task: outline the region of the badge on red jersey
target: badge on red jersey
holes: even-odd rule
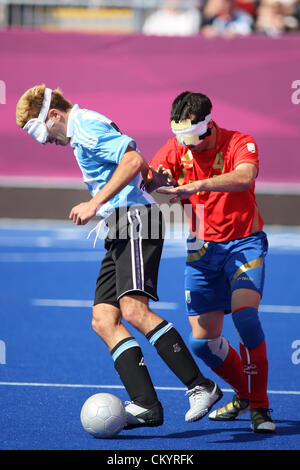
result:
[[[252,153],[255,153],[256,149],[255,148],[255,144],[252,142],[248,143],[247,142],[247,146],[248,150]]]

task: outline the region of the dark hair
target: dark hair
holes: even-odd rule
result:
[[[209,98],[205,95],[200,93],[196,93],[185,91],[176,97],[172,104],[171,112],[171,116],[170,121],[174,120],[177,122],[180,120],[188,119],[191,114],[195,115],[194,123],[204,120],[206,115],[210,114],[212,108],[212,104]]]

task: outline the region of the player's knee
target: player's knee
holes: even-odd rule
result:
[[[101,334],[104,328],[104,323],[102,320],[102,316],[98,313],[100,312],[95,312],[93,308],[93,311],[91,323],[91,324],[94,331],[101,336]]]
[[[92,311],[92,317],[91,324],[94,331],[101,337],[105,337],[111,331],[114,324],[115,324],[115,320],[114,316],[110,315],[110,313],[106,307],[105,305],[101,306],[99,304],[95,306],[94,307]]]
[[[197,339],[193,337],[192,332],[189,338],[189,342],[191,350],[197,357],[201,358],[208,367],[215,368],[219,367],[223,363],[226,358],[229,351],[229,344],[225,337],[220,336],[216,338],[212,339]]]
[[[120,302],[122,315],[123,319],[136,328],[141,330],[143,321],[147,315],[150,311],[147,305],[141,302],[132,296],[127,296],[122,298]]]
[[[259,319],[258,312],[256,308],[252,307],[246,307],[235,311],[232,316],[234,324],[238,334],[240,341],[245,347],[250,349],[254,348],[258,346],[263,342],[265,338],[261,323]]]
[[[140,312],[135,303],[136,302],[126,302],[126,304],[123,303],[122,308],[122,317],[130,324],[135,327],[139,327],[140,317]]]

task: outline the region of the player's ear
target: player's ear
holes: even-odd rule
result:
[[[48,113],[48,117],[51,119],[55,121],[57,121],[61,119],[61,112],[58,110],[54,108],[51,108]]]

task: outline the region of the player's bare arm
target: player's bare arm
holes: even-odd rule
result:
[[[147,164],[141,155],[130,147],[129,146],[115,171],[110,179],[104,187],[89,201],[81,203],[72,208],[69,217],[76,225],[85,225],[89,220],[95,216],[97,211],[100,206],[109,200],[122,190],[138,173],[146,168]]]
[[[257,175],[257,170],[256,166],[250,163],[243,163],[238,165],[236,169],[230,172],[210,178],[195,181],[191,183],[173,188],[161,188],[156,191],[163,194],[175,195],[175,198],[171,201],[175,202],[181,199],[185,199],[195,193],[202,191],[227,192],[241,192],[250,189]]]

